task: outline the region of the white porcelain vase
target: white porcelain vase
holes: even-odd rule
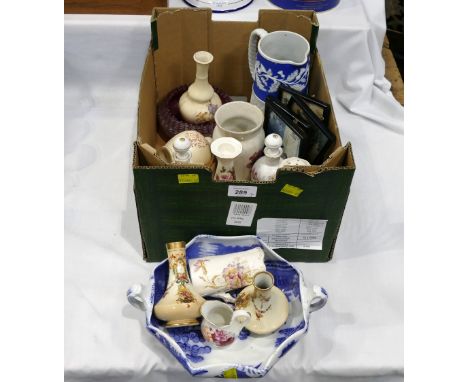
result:
[[[234,159],[234,163],[236,178],[238,180],[250,180],[251,169],[256,160],[261,156],[264,143],[265,133],[264,135],[263,124],[264,119],[263,112],[257,107],[249,103],[241,101],[234,101],[222,105],[216,112],[215,117],[216,126],[213,132],[213,140],[223,137],[231,137],[236,139],[242,144],[242,153]]]
[[[208,81],[208,75],[209,65],[213,60],[213,55],[205,51],[199,51],[194,54],[193,58],[196,63],[196,77],[194,83],[191,84],[186,92],[180,97],[179,104],[179,110],[184,120],[191,123],[198,124],[208,122],[213,120],[215,112],[222,103],[220,98]]]

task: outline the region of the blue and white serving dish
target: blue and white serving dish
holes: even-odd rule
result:
[[[341,0],[269,0],[274,4],[279,7],[284,9],[299,10],[313,10],[317,12],[325,11],[330,9],[336,7]]]
[[[222,377],[235,376],[239,378],[264,377],[274,364],[292,348],[308,330],[310,313],[321,308],[326,304],[328,296],[323,288],[317,286],[307,287],[300,271],[269,248],[264,242],[255,236],[246,236],[224,237],[205,235],[198,235],[186,245],[187,260],[208,256],[214,256],[247,250],[257,247],[264,248],[266,269],[274,275],[275,285],[285,293],[289,303],[289,315],[286,323],[272,334],[260,336],[243,329],[237,341],[228,347],[220,349],[210,345],[203,337],[198,326],[171,328],[165,328],[164,323],[156,318],[153,313],[153,308],[165,292],[168,275],[168,264],[166,260],[157,265],[151,277],[150,288],[146,290],[139,284],[132,286],[127,293],[127,298],[132,305],[146,311],[146,327],[174,356],[191,375],[203,377]],[[238,290],[230,293],[235,297]]]

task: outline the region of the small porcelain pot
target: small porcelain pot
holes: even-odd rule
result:
[[[193,286],[198,293],[203,296],[226,292],[249,285],[253,282],[253,278],[256,273],[265,270],[264,257],[264,251],[259,246],[248,250],[219,256],[210,256],[192,259],[188,263],[193,282]]]
[[[256,160],[262,155],[263,143],[265,136],[263,128],[263,123],[264,119],[263,112],[257,107],[249,103],[241,101],[234,101],[223,105],[216,111],[215,116],[216,127],[213,132],[213,140],[223,137],[231,137],[237,139],[242,145],[242,153],[235,158],[234,163],[235,172],[237,180],[250,180],[251,169]]]
[[[212,162],[212,157],[210,148],[211,138],[205,138],[203,135],[196,131],[189,130],[179,133],[172,138],[161,148],[160,153],[163,158],[167,163],[172,164],[183,162],[187,162],[187,163],[207,166]],[[177,154],[178,149],[177,145],[181,140],[181,138],[191,141],[189,150],[190,159],[188,161],[177,159],[184,155],[181,151],[178,156]],[[175,143],[176,147],[173,147]]]
[[[310,46],[308,41],[302,36],[296,33],[288,31],[276,31],[269,33],[265,30],[260,28],[252,31],[249,42],[248,53],[249,66],[253,81],[253,86],[251,100],[250,102],[258,106],[263,110],[265,101],[267,96],[276,96],[280,83],[286,84],[296,90],[301,91],[305,91],[308,83],[310,64]]]
[[[251,314],[243,310],[238,310],[234,311],[228,304],[218,301],[212,300],[214,301],[206,301],[201,308],[201,312],[203,319],[201,326],[201,331],[204,339],[218,347],[224,347],[233,343],[243,327],[251,320]]]

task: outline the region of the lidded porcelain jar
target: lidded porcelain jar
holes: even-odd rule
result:
[[[257,106],[241,101],[234,101],[222,105],[215,113],[215,118],[216,126],[213,132],[213,140],[223,137],[230,137],[234,138],[240,142],[242,146],[242,152],[234,160],[236,180],[250,180],[250,175],[252,166],[261,155],[264,143],[265,134],[263,128],[264,114]]]
[[[161,155],[166,162],[170,164],[181,163],[187,163],[201,165],[208,165],[212,162],[212,157],[210,149],[211,138],[204,137],[201,133],[191,130],[179,133],[169,140],[160,150]]]
[[[196,63],[196,77],[194,83],[191,84],[186,92],[180,97],[179,104],[179,109],[182,116],[185,121],[196,124],[208,122],[213,120],[215,112],[222,103],[220,98],[208,81],[208,75],[209,65],[213,60],[213,55],[205,51],[199,51],[194,54],[193,58]]]
[[[276,174],[278,169],[281,165],[282,160],[281,156],[283,152],[282,147],[282,139],[280,135],[274,133],[268,135],[265,139],[264,144],[265,142],[264,156],[258,159],[252,167],[251,178],[252,181],[272,181],[276,179]]]

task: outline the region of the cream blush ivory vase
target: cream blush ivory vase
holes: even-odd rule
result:
[[[174,242],[165,244],[168,256],[169,277],[168,278],[166,290],[159,302],[154,307],[154,313],[157,318],[166,322],[166,327],[190,326],[199,324],[197,318],[201,316],[200,310],[205,300],[194,289],[192,285],[188,274],[187,267],[185,249],[185,242]]]
[[[262,271],[254,275],[253,284],[243,289],[239,294],[234,305],[236,310],[241,309],[250,313],[252,317],[246,328],[253,333],[263,335],[271,333],[278,329],[287,321],[289,313],[289,307],[287,298],[281,290],[274,285],[274,277],[270,272]]]
[[[234,164],[234,160],[242,153],[242,146],[240,142],[234,138],[228,137],[222,137],[217,139],[211,143],[211,150],[212,154],[216,156],[217,160],[217,165],[215,173],[214,179],[220,181],[228,181],[235,180],[236,176]]]
[[[195,81],[191,84],[186,92],[180,97],[179,104],[179,109],[183,119],[188,122],[196,124],[212,121],[216,110],[222,103],[220,98],[208,81],[208,75],[209,65],[213,60],[213,55],[205,51],[199,51],[194,54],[193,58],[196,64],[196,76]]]
[[[234,101],[222,105],[216,112],[215,117],[216,126],[213,132],[213,141],[222,137],[230,137],[234,138],[240,142],[242,146],[242,152],[234,159],[234,167],[236,176],[236,180],[250,180],[251,169],[256,160],[261,156],[265,136],[263,128],[263,123],[264,119],[263,112],[256,106],[246,102],[240,101]]]

